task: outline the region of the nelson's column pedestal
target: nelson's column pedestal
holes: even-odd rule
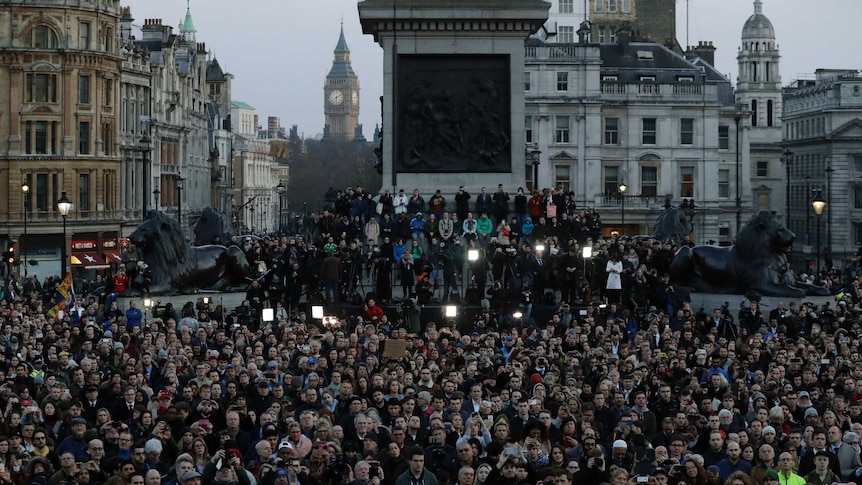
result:
[[[501,182],[509,192],[525,182],[524,96],[524,41],[547,21],[550,4],[542,0],[366,0],[358,4],[363,33],[373,35],[384,51],[383,142],[383,188],[419,188],[425,195],[437,188],[450,195],[462,184],[473,190],[482,184],[491,187]]]

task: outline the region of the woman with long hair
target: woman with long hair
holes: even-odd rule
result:
[[[191,448],[188,452],[194,460],[196,468],[199,473],[202,473],[206,465],[211,459],[206,442],[203,438],[197,437],[192,440]]]

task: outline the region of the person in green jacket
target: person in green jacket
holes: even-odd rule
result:
[[[494,228],[493,224],[487,212],[483,212],[477,221],[476,230],[478,237],[478,242],[482,248],[487,248],[489,242],[491,237],[491,234]]]

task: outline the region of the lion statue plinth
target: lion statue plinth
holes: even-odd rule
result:
[[[177,222],[160,211],[151,211],[146,218],[129,237],[130,241],[138,247],[140,252],[139,260],[145,261],[150,268],[152,273],[149,289],[149,294],[187,294],[202,289],[222,291],[245,290],[251,278],[252,271],[242,251],[236,246],[227,247],[219,245],[190,246],[184,237]]]
[[[670,273],[673,282],[697,292],[744,294],[753,291],[765,296],[800,297],[807,295],[829,295],[828,289],[822,287],[796,282],[789,269],[786,255],[792,246],[796,235],[778,222],[772,212],[761,211],[750,219],[739,233],[733,246],[725,247],[704,245],[692,247],[684,246],[678,250],[671,264]]]
[[[229,245],[233,234],[233,229],[227,215],[213,207],[205,207],[193,228],[193,232],[195,236],[193,246],[200,246],[214,244]]]
[[[681,208],[669,208],[657,217],[654,231],[651,237],[663,243],[670,242],[678,246],[683,244],[692,232],[692,226],[690,221]]]

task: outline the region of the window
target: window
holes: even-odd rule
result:
[[[722,125],[718,127],[718,135],[719,149],[725,150],[729,149],[729,125]]]
[[[764,160],[758,160],[756,163],[756,177],[768,177],[768,161]]]
[[[752,82],[758,82],[758,63],[756,62],[752,62],[751,65],[751,74]]]
[[[599,43],[605,43],[606,41],[606,33],[605,26],[599,26]]]
[[[653,75],[642,75],[638,78],[640,82],[655,82],[657,78]]]
[[[26,102],[44,103],[49,102],[57,102],[57,76],[53,74],[44,74],[34,73],[26,75],[25,98]]]
[[[851,155],[851,156],[853,163],[854,170],[857,172],[862,172],[862,155]]]
[[[608,12],[611,13],[617,13],[617,0],[608,0]]]
[[[554,182],[555,186],[561,187],[566,193],[570,190],[571,182],[571,166],[567,164],[556,164],[554,167]]]
[[[730,197],[730,171],[727,169],[720,169],[718,172],[718,196],[721,198],[726,199]]]
[[[109,107],[113,105],[113,79],[105,79],[104,83],[105,85],[105,91],[104,106]]]
[[[680,167],[680,197],[694,197],[693,187],[694,189],[694,167]]]
[[[857,223],[853,223],[854,245],[862,245],[862,223],[855,222]]]
[[[525,91],[530,91],[531,89],[531,72],[527,71],[526,73],[525,71]],[[213,87],[211,84],[211,88]]]
[[[573,13],[573,6],[574,0],[560,0],[559,3],[559,13]]]
[[[36,209],[39,211],[47,211],[49,206],[48,178],[48,174],[41,173],[36,175],[36,184],[35,191]]]
[[[773,126],[773,112],[774,110],[773,105],[773,101],[771,100],[767,100],[766,108],[767,126],[769,127]]]
[[[606,0],[595,0],[595,12],[600,13],[604,12],[604,1]]]
[[[573,26],[558,26],[558,34],[557,41],[560,43],[574,43],[574,36],[575,32]]]
[[[111,123],[104,123],[102,126],[102,130],[103,150],[105,155],[113,155],[114,151],[114,147],[113,132]]]
[[[618,75],[614,74],[612,75],[603,75],[602,77],[602,81],[605,82],[617,82],[618,80]]]
[[[854,209],[862,209],[862,186],[856,185],[853,190],[854,200]]]
[[[557,72],[557,91],[568,91],[568,72]]]
[[[683,145],[693,145],[694,137],[694,118],[682,118],[680,121],[680,143]]]
[[[80,75],[79,78],[79,98],[78,102],[82,104],[90,104],[90,76],[86,75]]]
[[[79,188],[78,207],[81,211],[81,215],[86,216],[86,211],[90,211],[90,185],[89,174],[81,173],[79,176]]]
[[[90,153],[90,122],[79,122],[79,153],[83,155]]]
[[[657,118],[642,118],[642,144],[647,145],[655,145],[657,136]]]
[[[81,22],[79,25],[79,43],[78,48],[83,50],[90,49],[90,23],[86,22]]]
[[[604,144],[609,145],[619,145],[619,122],[618,118],[605,118],[604,140]]]
[[[570,118],[567,116],[556,116],[556,122],[555,139],[556,143],[570,143]]]
[[[658,167],[652,166],[643,166],[641,169],[641,195],[654,197],[657,196],[658,188]]]
[[[525,143],[533,143],[533,130],[532,123],[533,119],[532,116],[525,116]]]
[[[751,109],[752,113],[751,122],[751,126],[754,127],[758,126],[758,104],[757,100],[752,100],[751,103]]]
[[[604,194],[607,196],[616,195],[619,191],[619,166],[613,165],[604,167],[604,176],[603,180],[604,184]]]
[[[631,13],[631,10],[632,0],[621,0],[620,4],[621,6],[621,12],[624,13]]]
[[[31,31],[30,44],[31,47],[44,49],[51,48],[56,48],[58,45],[58,39],[54,31],[46,26],[37,26]]]

